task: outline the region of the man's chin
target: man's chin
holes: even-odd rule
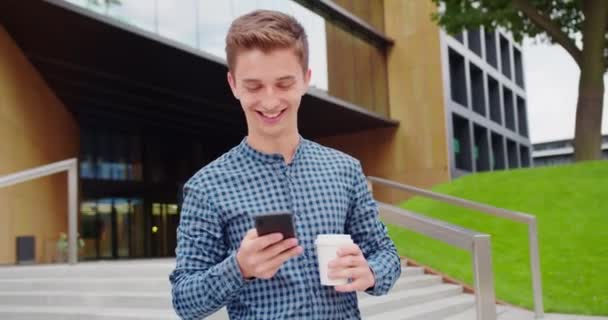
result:
[[[288,135],[290,131],[283,127],[265,127],[258,131],[257,135],[266,139],[274,139],[283,138]]]

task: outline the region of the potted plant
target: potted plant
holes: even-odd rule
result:
[[[68,261],[68,237],[66,233],[62,232],[61,232],[58,239],[56,243],[57,255],[57,259],[56,257],[57,262],[62,263],[64,263]],[[78,235],[78,239],[77,243],[79,251],[79,252],[84,248],[85,244],[84,240],[82,238],[81,239],[79,233]]]

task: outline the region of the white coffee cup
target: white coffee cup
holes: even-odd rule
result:
[[[328,276],[329,263],[333,260],[337,258],[337,253],[338,249],[345,245],[352,244],[353,242],[349,234],[319,234],[316,239],[315,244],[318,260],[320,280],[321,284],[327,286],[334,286],[348,284],[348,278],[340,279],[330,279]]]

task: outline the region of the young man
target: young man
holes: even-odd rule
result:
[[[232,92],[243,108],[248,128],[248,135],[240,144],[196,173],[184,186],[185,194],[178,231],[177,264],[171,278],[174,310],[184,319],[200,319],[227,305],[231,319],[359,319],[356,290],[378,295],[387,293],[401,273],[399,256],[383,225],[377,218],[378,209],[369,191],[359,162],[348,155],[304,139],[298,133],[297,114],[301,99],[307,90],[311,75],[308,65],[308,46],[305,31],[295,19],[282,13],[271,11],[256,11],[240,17],[231,24],[226,40],[226,50],[229,70],[227,76]],[[320,285],[314,241],[318,234],[350,234],[355,244],[339,249],[339,257],[330,263],[330,278],[351,278],[348,284],[334,287]],[[258,236],[255,230],[253,217],[259,214],[290,211],[293,215],[297,238],[282,239],[280,234]]]

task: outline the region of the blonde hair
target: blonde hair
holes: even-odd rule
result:
[[[229,71],[234,72],[236,55],[242,50],[246,50],[259,49],[266,53],[275,49],[293,48],[296,55],[299,59],[304,72],[308,70],[308,44],[306,32],[300,23],[293,17],[280,12],[268,10],[257,10],[250,13],[240,16],[232,22],[226,37],[226,46],[225,48]]]

